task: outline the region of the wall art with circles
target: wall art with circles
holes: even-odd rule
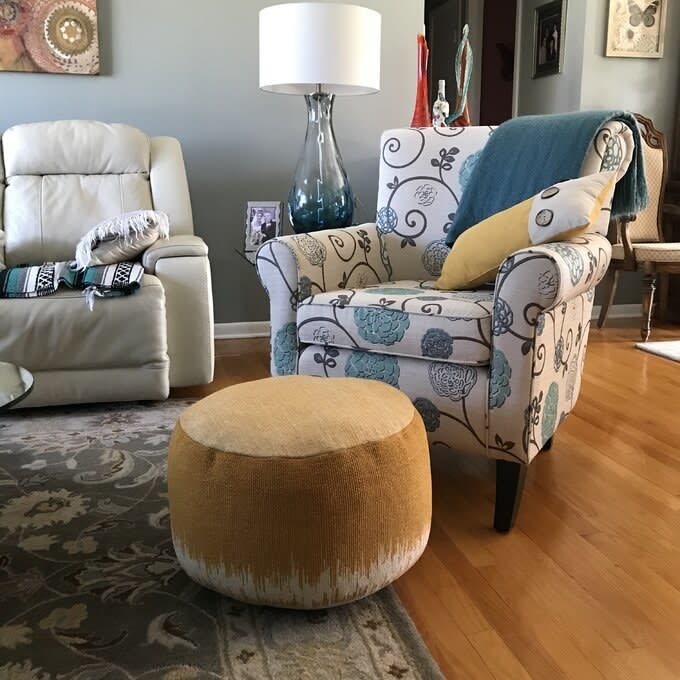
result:
[[[99,74],[99,45],[96,0],[0,0],[0,71],[41,72],[92,75]]]

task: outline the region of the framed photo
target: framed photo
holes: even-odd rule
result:
[[[564,56],[564,48],[566,24],[567,0],[557,0],[537,7],[535,11],[534,45],[534,78],[558,74],[562,71]]]
[[[666,14],[668,0],[610,0],[609,5],[608,21],[605,56],[612,57],[659,58],[663,57]]]
[[[283,203],[278,201],[252,201],[247,203],[245,231],[245,241],[244,254],[250,263],[255,263],[255,255],[260,246],[267,241],[282,234],[282,215]]]

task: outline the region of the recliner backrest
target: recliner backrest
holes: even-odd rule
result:
[[[78,239],[99,222],[136,209],[166,209],[153,196],[166,197],[171,215],[171,233],[193,233],[193,227],[184,167],[178,143],[170,138],[150,138],[138,129],[126,125],[87,121],[58,121],[18,125],[7,130],[2,137],[2,166],[0,173],[4,195],[1,227],[5,237],[5,262],[7,266],[73,259]],[[176,184],[152,192],[154,152],[160,155],[157,183]]]

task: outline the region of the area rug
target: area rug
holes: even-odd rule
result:
[[[656,342],[635,343],[637,348],[650,353],[679,362],[680,362],[680,341],[660,341]]]
[[[221,678],[243,680],[312,680],[439,679],[443,678],[394,592],[389,588],[357,604],[315,612],[295,612],[243,605],[193,584],[180,569],[172,548],[167,504],[166,451],[174,421],[188,402],[172,401],[161,404],[27,411],[0,417],[0,680],[132,680]]]

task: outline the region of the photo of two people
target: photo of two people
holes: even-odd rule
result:
[[[249,261],[254,262],[256,252],[262,244],[282,233],[282,203],[275,202],[249,202],[246,213],[245,238],[244,254]]]

